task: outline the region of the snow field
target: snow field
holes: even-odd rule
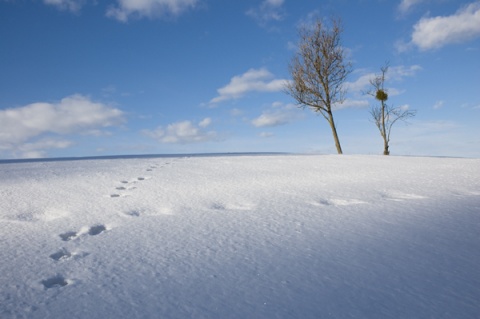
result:
[[[0,295],[0,318],[77,318],[427,318],[477,318],[480,313],[480,273],[477,268],[480,263],[480,160],[470,159],[364,156],[291,156],[236,156],[93,160],[0,164]]]

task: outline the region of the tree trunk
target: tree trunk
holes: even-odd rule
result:
[[[388,141],[384,140],[384,150],[383,155],[388,155],[390,154],[389,149]]]
[[[382,134],[384,141],[384,150],[383,155],[389,155],[389,149],[387,133],[385,119],[385,106],[386,108],[385,101],[383,100],[381,101],[382,107]],[[383,79],[382,82],[383,84]]]
[[[329,123],[331,127],[334,140],[338,155],[339,154],[343,154],[339,139],[337,133],[334,121],[332,112],[328,112],[329,118]]]

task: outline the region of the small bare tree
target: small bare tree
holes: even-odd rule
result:
[[[384,86],[389,66],[387,62],[385,66],[381,67],[381,73],[375,76],[375,77],[369,81],[373,88],[373,90],[366,92],[381,103],[372,107],[370,113],[374,122],[379,130],[384,142],[384,148],[383,155],[390,155],[389,145],[392,126],[399,120],[405,121],[416,115],[416,111],[407,108],[395,107],[386,103],[388,99],[388,93]]]
[[[298,51],[289,65],[289,69],[292,79],[286,86],[286,93],[292,96],[302,108],[309,107],[314,111],[320,113],[328,122],[331,128],[336,147],[338,154],[342,154],[342,150],[338,136],[333,115],[333,107],[344,102],[346,91],[344,87],[344,83],[348,75],[351,71],[351,64],[346,61],[344,49],[341,45],[340,38],[343,30],[340,19],[332,19],[330,28],[320,20],[316,21],[314,27],[303,26],[299,31],[299,44]]]

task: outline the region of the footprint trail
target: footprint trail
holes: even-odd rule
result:
[[[64,242],[68,242],[71,246],[73,243],[80,244],[84,241],[76,241],[74,240],[88,236],[96,237],[110,230],[103,224],[97,224],[92,226],[83,228],[78,231],[74,231],[72,230],[61,233],[57,236]],[[131,185],[148,180],[153,177],[149,176],[138,175],[130,180],[124,179],[119,181],[120,185],[114,187],[115,191],[108,195],[109,198],[117,198],[131,196],[124,193],[126,191],[136,189],[137,187]],[[62,248],[48,256],[54,263],[70,263],[81,257],[89,256],[89,252],[73,252],[65,247]],[[57,274],[40,281],[45,290],[64,287],[72,283],[64,276],[57,273]],[[162,168],[174,162],[173,160],[172,162],[168,162],[149,165],[144,171],[151,172],[159,168]],[[123,214],[132,217],[140,217],[144,213],[137,209],[133,209],[128,211],[123,212]],[[224,207],[218,203],[214,205],[216,209],[224,209]]]

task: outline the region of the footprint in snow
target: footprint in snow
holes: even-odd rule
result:
[[[325,200],[323,199],[318,201],[312,202],[312,204],[317,206],[320,205],[322,205],[329,206],[333,204],[327,200]]]
[[[355,199],[321,199],[316,201],[312,201],[311,204],[315,206],[346,206],[362,204],[366,204],[367,202]]]
[[[209,208],[215,210],[228,210],[241,211],[245,211],[255,209],[256,205],[246,202],[234,202],[224,203],[218,202],[214,202],[210,204]]]
[[[418,199],[425,199],[426,197],[419,195],[410,193],[406,193],[393,191],[393,192],[386,193],[382,194],[382,197],[387,200],[394,201],[400,201]]]
[[[114,193],[106,196],[109,196],[107,197],[114,198],[124,197],[128,197],[131,195],[127,194],[124,194]],[[136,188],[134,187],[130,187],[132,188],[128,188],[128,190],[131,190]]]
[[[70,241],[78,237],[78,233],[74,231],[70,231],[63,233],[58,236],[64,241]]]
[[[107,230],[105,226],[100,224],[101,225],[96,225],[91,227],[88,232],[89,235],[93,236],[98,235]]]
[[[90,227],[86,232],[84,228],[83,230],[79,232],[71,231],[60,234],[59,237],[64,241],[70,241],[77,238],[81,235],[85,234],[86,233],[91,236],[95,236],[100,234],[107,230],[106,226],[101,224],[98,225],[95,225]]]
[[[136,187],[134,186],[129,187],[123,186],[119,186],[114,189],[121,191],[125,190],[129,190],[136,189]]]
[[[72,255],[69,251],[64,248],[59,251],[50,255],[50,258],[56,261],[64,260],[68,259],[72,257]]]
[[[140,212],[136,210],[134,210],[130,211],[124,212],[125,215],[133,217],[138,217],[140,216]]]
[[[224,205],[221,203],[214,203],[211,205],[211,209],[218,210],[224,210],[226,209],[225,205]]]
[[[79,253],[72,253],[67,250],[68,249],[63,248],[55,253],[54,253],[49,256],[50,258],[56,261],[62,261],[67,260],[73,258],[77,259],[78,258],[84,257],[90,254],[85,252]]]
[[[41,282],[46,290],[47,289],[58,287],[63,287],[69,284],[67,280],[61,275],[57,275],[41,281]]]

